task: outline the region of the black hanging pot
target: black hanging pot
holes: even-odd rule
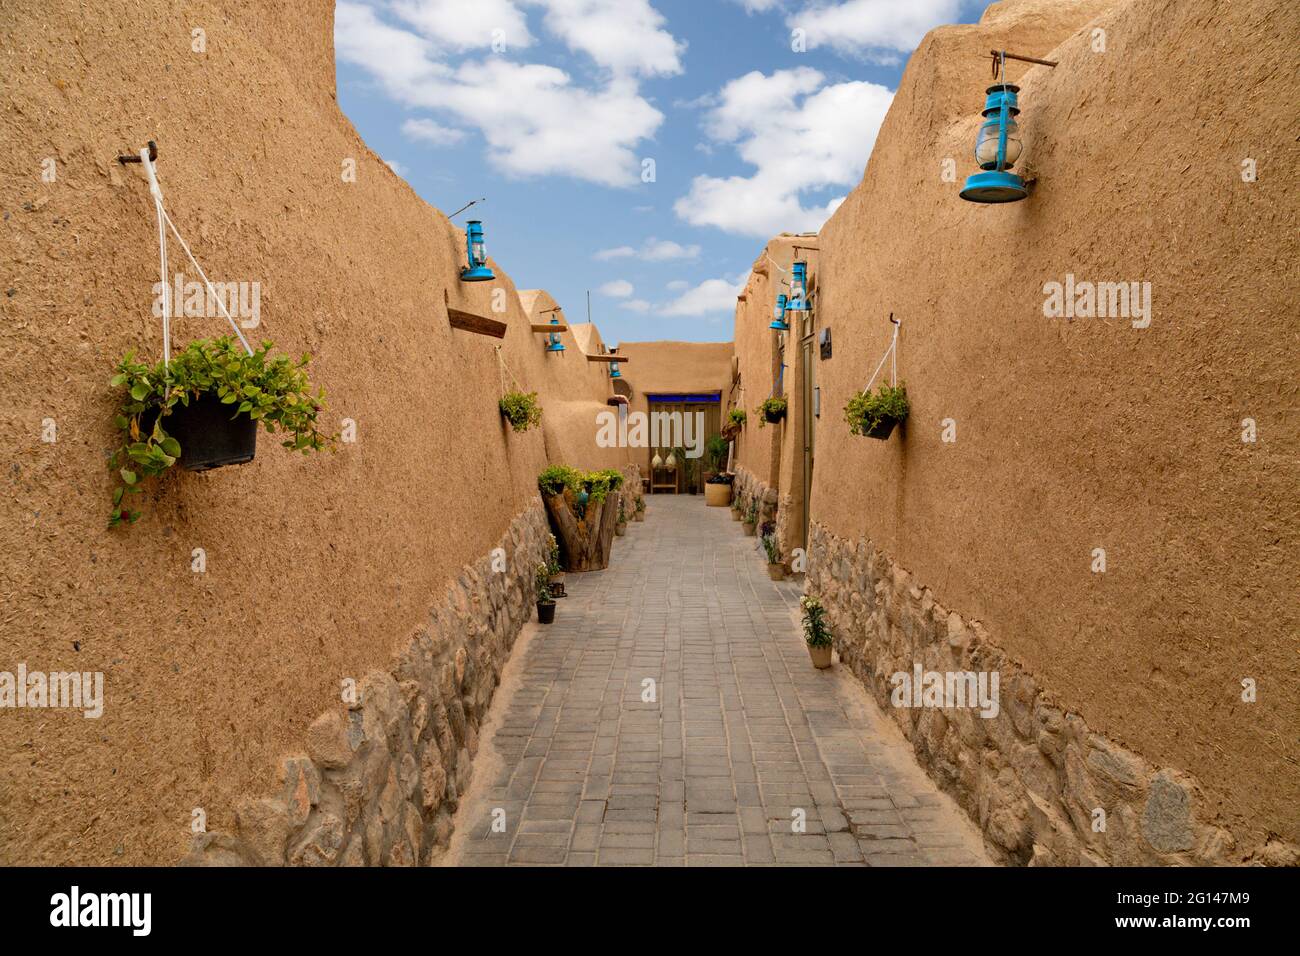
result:
[[[887,440],[900,420],[900,419],[888,416],[880,419],[869,429],[864,432],[865,437],[882,440]]]
[[[255,458],[257,423],[246,413],[232,414],[238,405],[222,403],[216,392],[206,392],[196,398],[191,397],[188,406],[177,402],[163,421],[163,429],[180,443],[182,452],[179,463],[188,470],[203,471],[223,466],[247,463]],[[152,429],[152,421],[140,423]]]
[[[542,624],[550,624],[554,622],[556,607],[555,601],[549,602],[537,602],[538,623]]]
[[[767,410],[764,411],[764,416],[767,423],[772,424],[778,423],[786,417],[786,409],[781,409],[777,411]]]

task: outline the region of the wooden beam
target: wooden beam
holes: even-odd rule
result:
[[[568,331],[569,327],[566,323],[552,324],[547,323],[545,324],[535,323],[531,325],[532,332],[561,332]]]
[[[625,363],[629,361],[628,357],[624,356],[607,354],[588,354],[586,357],[588,361],[594,362]]]
[[[462,311],[448,306],[447,310],[449,322],[452,327],[477,334],[498,338],[504,338],[507,330],[507,324],[488,317]]]

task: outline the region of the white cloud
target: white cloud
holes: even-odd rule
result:
[[[533,39],[527,28],[525,15],[509,0],[397,0],[390,5],[393,12],[428,38],[445,46],[461,51],[476,48],[490,48],[498,36],[507,49],[531,46]]]
[[[679,291],[688,287],[689,283],[685,280],[672,280],[666,284],[666,288],[672,291]]]
[[[395,160],[384,160],[385,164],[396,174],[400,176],[405,177],[408,171],[406,166]]]
[[[562,39],[571,50],[585,53],[598,64],[620,75],[667,76],[683,72],[679,56],[686,46],[663,28],[666,19],[645,0],[523,0],[545,9],[544,23],[548,31]]]
[[[659,240],[651,236],[645,240],[639,249],[625,245],[602,250],[595,253],[594,258],[601,261],[623,258],[635,258],[649,262],[660,262],[676,260],[692,260],[698,258],[702,248],[697,244],[685,245],[669,240]]]
[[[649,311],[652,307],[651,303],[643,299],[632,299],[619,303],[619,308],[625,309],[637,313],[644,313]]]
[[[929,30],[941,24],[956,22],[964,0],[847,0],[840,2],[813,1],[786,19],[787,27],[805,29],[808,49],[828,44],[838,53],[896,63],[899,54],[909,54]]]
[[[624,279],[617,279],[606,283],[599,287],[599,292],[607,297],[616,298],[625,298],[631,296],[634,291],[633,285],[628,281]]]
[[[740,4],[750,13],[759,13],[774,9],[782,5],[782,0],[733,0],[733,2]]]
[[[660,308],[660,314],[667,316],[701,316],[714,312],[724,311],[730,313],[734,311],[738,295],[744,290],[747,278],[743,277],[737,282],[732,282],[724,278],[718,278],[706,280]]]
[[[410,139],[427,142],[437,146],[445,146],[457,144],[466,137],[465,131],[444,126],[430,119],[408,119],[401,127],[402,133]]]
[[[503,173],[519,176],[564,175],[609,186],[631,186],[639,182],[640,164],[633,147],[656,132],[664,116],[640,95],[636,80],[615,74],[598,87],[575,86],[566,72],[550,66],[515,62],[492,54],[482,61],[464,61],[454,68],[440,59],[441,51],[433,40],[382,22],[372,8],[344,0],[336,6],[335,43],[338,60],[358,65],[377,79],[390,97],[406,106],[445,111],[466,124],[479,129],[488,145],[488,160]]]
[[[825,85],[824,75],[810,68],[802,67],[766,75],[757,70],[727,83],[703,121],[706,134],[716,142],[731,144],[741,159],[756,169],[752,176],[696,177],[688,194],[673,205],[677,216],[694,225],[710,225],[741,235],[765,238],[782,231],[817,231],[845,196],[805,206],[800,194],[835,187],[850,187],[858,182],[893,93],[882,86],[862,81]]]

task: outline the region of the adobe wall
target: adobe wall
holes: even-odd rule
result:
[[[816,368],[823,395],[812,500],[814,546],[807,588],[829,604],[842,662],[865,680],[910,736],[922,762],[969,809],[1001,856],[1015,862],[1295,862],[1300,830],[1295,715],[1300,712],[1300,665],[1294,653],[1300,521],[1293,506],[1298,454],[1293,354],[1297,170],[1290,157],[1296,84],[1288,53],[1300,28],[1300,9],[1277,0],[1232,5],[1203,0],[1123,0],[1111,3],[1002,2],[978,24],[934,30],[912,56],[861,183],[820,231],[818,325],[831,327],[835,354]],[[988,74],[978,55],[998,47],[1061,61],[1056,69],[1015,65],[1032,197],[1006,207],[961,202]],[[1004,718],[962,726],[960,714],[889,706],[890,676],[916,666],[1000,671]],[[841,409],[868,378],[889,342],[888,312],[903,319],[898,371],[911,399],[911,418],[885,443],[849,435]],[[1151,282],[1154,317],[1145,329],[1126,318],[1046,318],[1044,283],[1077,280]],[[1094,810],[1106,810],[1110,830],[1093,831]],[[1242,181],[1245,159],[1256,160],[1258,181]],[[1093,52],[1094,28],[1105,30],[1105,53]],[[1206,64],[1233,63],[1230,83]],[[1243,442],[1244,419],[1254,420],[1258,439]],[[1243,701],[1244,680],[1256,683],[1258,699]],[[958,181],[942,176],[952,157]]]
[[[0,431],[7,454],[0,537],[0,669],[103,671],[107,704],[99,721],[62,711],[5,710],[0,716],[0,863],[162,864],[187,853],[193,809],[204,809],[209,831],[234,832],[240,800],[271,788],[281,756],[302,751],[310,723],[339,700],[341,683],[394,668],[391,655],[425,634],[453,584],[506,540],[513,560],[531,561],[539,543],[518,530],[540,514],[535,477],[553,459],[591,469],[627,462],[569,427],[605,404],[603,369],[547,356],[502,265],[494,283],[462,284],[463,227],[427,205],[363,143],[335,104],[331,0],[171,4],[54,1],[8,3],[0,29],[0,207],[7,251],[0,342]],[[115,444],[112,367],[129,348],[153,359],[161,353],[159,322],[149,313],[159,260],[153,210],[142,169],[114,161],[151,138],[159,144],[158,172],[171,216],[212,278],[262,282],[261,326],[254,331],[293,355],[310,352],[312,381],[326,388],[330,430],[352,418],[358,438],[333,454],[291,457],[263,433],[256,461],[243,467],[170,475],[149,491],[136,527],[105,530],[112,487],[105,459]],[[479,662],[475,677],[425,704],[453,711],[453,696],[480,708],[522,617],[515,592],[529,583],[526,566],[473,585],[463,599],[493,602],[490,637],[462,633],[430,656],[430,674],[464,652]],[[516,435],[501,422],[497,346],[520,385],[541,394],[545,427]],[[446,304],[508,322],[503,341],[450,329]],[[224,320],[180,319],[175,341],[222,332]],[[466,747],[463,727],[438,759],[449,782],[465,771],[455,758]],[[417,856],[430,852],[439,805],[422,822]],[[390,739],[395,766],[428,742],[412,728],[412,748]],[[410,820],[385,818],[380,859]],[[206,29],[207,54],[190,49],[194,27]],[[47,156],[58,163],[55,183],[40,179]],[[44,420],[57,423],[57,442],[41,442]],[[206,572],[190,570],[195,548],[206,554]],[[354,183],[340,176],[347,159],[357,163]]]

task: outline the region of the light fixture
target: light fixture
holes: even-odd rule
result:
[[[608,364],[610,369],[609,378],[614,379],[618,379],[622,377],[618,362],[612,362]]]
[[[789,331],[790,327],[784,318],[787,307],[788,297],[784,294],[779,294],[773,309],[773,320],[769,327],[770,329],[780,331]]]
[[[558,332],[552,332],[548,334],[548,343],[546,347],[546,352],[561,352],[565,351],[565,347],[561,341],[560,336]],[[554,317],[550,320],[550,324],[558,326],[560,324],[558,317]]]
[[[662,469],[664,466],[664,462],[657,450],[651,462],[651,464],[653,469]]]
[[[494,273],[488,268],[481,220],[471,220],[466,223],[466,238],[468,267],[463,269],[460,274],[461,281],[485,281],[495,279]]]
[[[675,451],[670,450],[670,453],[663,466],[670,472],[675,471],[677,464],[677,460],[675,455]]]
[[[807,262],[803,260],[797,260],[792,264],[791,292],[786,304],[786,311],[808,311],[807,294]]]
[[[1014,202],[1026,198],[1028,192],[1024,179],[1010,171],[1022,154],[1023,148],[1019,125],[1015,118],[1019,115],[1018,99],[1019,87],[1005,82],[1005,61],[1009,58],[1052,67],[1056,67],[1056,62],[999,51],[992,51],[994,78],[1003,81],[987,88],[985,105],[982,111],[983,120],[976,140],[975,157],[982,172],[969,175],[960,193],[961,198],[975,203],[994,204]]]

